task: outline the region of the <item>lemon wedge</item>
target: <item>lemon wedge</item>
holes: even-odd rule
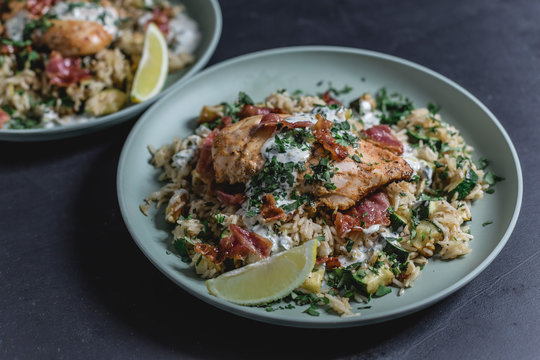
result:
[[[216,278],[208,280],[206,284],[210,294],[237,304],[246,305],[255,305],[267,303],[281,298],[287,295],[302,284],[310,274],[315,264],[318,241],[313,239],[301,245],[257,262],[223,274]]]
[[[132,102],[137,103],[144,101],[158,94],[161,90],[167,77],[168,69],[168,49],[166,41],[163,34],[154,23],[150,23],[146,31],[142,56],[137,68],[131,92],[131,98]]]

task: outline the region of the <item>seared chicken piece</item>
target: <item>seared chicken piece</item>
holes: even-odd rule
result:
[[[315,151],[306,164],[307,171],[298,175],[299,191],[315,194],[318,203],[334,209],[347,209],[372,192],[382,186],[394,181],[409,179],[413,173],[413,169],[400,157],[367,141],[359,139],[357,148],[351,147],[347,148],[349,156],[342,160],[331,162],[330,166],[338,168],[329,180],[335,185],[335,189],[329,190],[324,183],[318,182],[307,183],[304,174],[314,174],[311,165],[319,165],[321,151]],[[259,127],[262,115],[247,118],[221,130],[215,137],[212,146],[212,158],[216,182],[233,184],[238,183],[246,183],[262,169],[266,160],[261,153],[261,149],[268,138],[273,134],[275,127]],[[284,119],[291,116],[286,114],[279,114]]]
[[[275,127],[258,127],[263,115],[257,115],[242,120],[218,132],[212,144],[212,156],[216,182],[233,184],[238,183],[246,183],[256,174],[262,170],[265,160],[261,153],[261,148],[268,138],[273,134]],[[291,116],[284,114],[279,115],[284,119]]]
[[[364,140],[359,140],[359,148],[348,147],[349,156],[342,161],[330,162],[330,166],[338,169],[334,171],[334,176],[329,179],[335,185],[335,189],[329,190],[321,183],[307,184],[304,178],[304,174],[314,174],[310,165],[318,165],[320,158],[313,156],[309,159],[306,172],[300,175],[298,180],[301,184],[300,191],[314,194],[317,202],[333,209],[345,210],[352,206],[367,195],[384,185],[396,181],[410,179],[414,170],[408,165],[406,161],[390,152]]]
[[[49,49],[58,51],[65,57],[71,57],[92,55],[106,48],[112,41],[112,36],[97,22],[82,20],[51,20],[52,25],[43,35],[42,39],[44,43]]]

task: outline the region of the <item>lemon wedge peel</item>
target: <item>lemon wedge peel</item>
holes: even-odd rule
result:
[[[241,305],[259,305],[283,298],[301,285],[309,276],[315,264],[318,242],[317,240],[311,240],[302,245],[277,254],[268,258],[225,273],[215,278],[206,281],[208,291],[214,296]]]
[[[139,103],[149,99],[158,94],[164,86],[168,71],[168,50],[167,43],[163,34],[154,23],[150,23],[146,31],[142,56],[136,71],[130,96],[132,102]]]

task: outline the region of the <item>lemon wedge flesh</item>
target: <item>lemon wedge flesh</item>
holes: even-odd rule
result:
[[[315,264],[318,241],[313,239],[301,245],[257,262],[223,274],[216,278],[208,280],[206,284],[210,294],[237,304],[246,305],[255,305],[262,304],[279,299],[287,295],[302,284],[310,274]]]
[[[168,49],[166,41],[163,34],[154,23],[150,23],[146,31],[142,56],[137,68],[131,92],[131,98],[132,102],[137,103],[144,101],[158,94],[161,90],[167,77],[168,69]]]

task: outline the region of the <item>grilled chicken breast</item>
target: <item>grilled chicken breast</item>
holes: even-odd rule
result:
[[[258,115],[249,117],[219,131],[216,135],[212,145],[212,156],[216,182],[233,184],[238,183],[246,183],[256,174],[262,170],[265,160],[261,153],[261,148],[266,141],[273,133],[276,128],[270,127],[258,127],[263,115]],[[291,116],[283,114],[281,117],[286,118]]]
[[[334,176],[329,180],[335,185],[335,189],[329,190],[323,183],[317,182],[308,184],[305,180],[304,175],[314,173],[310,165],[318,165],[320,158],[319,151],[314,151],[306,165],[306,171],[299,174],[297,179],[300,192],[308,192],[314,194],[319,205],[324,205],[333,209],[347,209],[355,204],[364,197],[382,186],[394,181],[409,179],[413,173],[413,169],[400,157],[370,142],[360,139],[357,148],[348,147],[349,156],[343,160],[331,162],[331,166],[335,167]],[[212,145],[212,158],[216,182],[232,184],[239,183],[246,183],[264,167],[265,159],[261,153],[261,149],[266,141],[270,138],[275,131],[275,127],[259,127],[262,115],[247,118],[221,130],[216,135]],[[280,114],[284,120],[291,115]]]
[[[317,202],[333,209],[345,210],[354,205],[360,200],[380,187],[395,181],[410,179],[414,170],[400,157],[367,141],[359,140],[359,148],[348,147],[350,156],[341,161],[331,163],[336,169],[334,175],[330,180],[335,185],[335,189],[329,190],[322,183],[307,184],[303,175],[314,173],[310,166],[305,166],[308,170],[299,176],[300,191],[314,194]],[[308,161],[308,165],[317,165],[320,157],[313,156]]]

